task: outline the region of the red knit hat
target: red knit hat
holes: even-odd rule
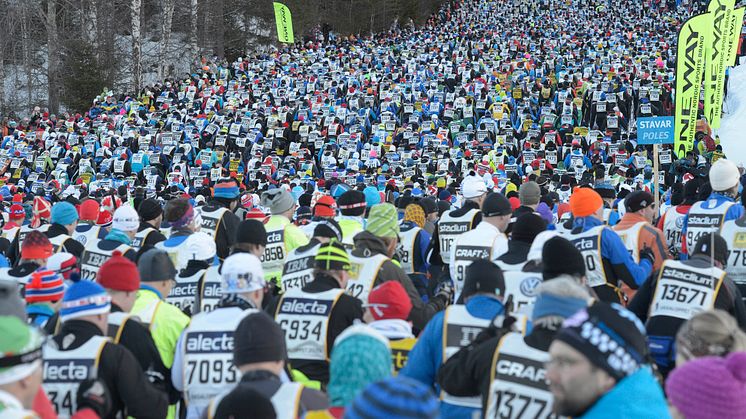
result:
[[[25,299],[28,303],[43,302],[51,302],[61,300],[63,297],[65,289],[63,279],[61,275],[51,270],[39,270],[32,273],[31,280],[26,284],[25,291]]]
[[[114,251],[112,257],[108,260],[99,268],[96,279],[99,284],[105,288],[119,291],[130,292],[137,291],[140,286],[140,276],[137,266],[130,260],[122,256],[122,252]]]
[[[53,246],[45,234],[36,230],[28,233],[24,239],[21,248],[21,257],[28,260],[35,259],[48,259],[53,253]]]
[[[92,199],[88,199],[83,201],[80,205],[79,212],[79,219],[82,221],[91,221],[95,222],[98,218],[100,209],[100,205],[97,200]]]
[[[245,218],[246,219],[255,219],[260,221],[265,224],[268,219],[267,215],[257,207],[254,207],[254,208],[247,212]]]
[[[108,211],[104,210],[104,211],[99,212],[96,222],[97,225],[102,227],[106,227],[111,225],[113,220],[112,214]]]
[[[336,209],[337,207],[334,198],[328,195],[324,195],[318,199],[314,208],[314,216],[325,217],[334,217],[336,214]]]
[[[375,320],[390,319],[397,319],[406,320],[409,316],[412,307],[412,303],[403,286],[398,281],[387,281],[372,289],[368,297],[368,302],[367,306]]]
[[[9,213],[9,219],[14,220],[20,219],[24,219],[26,214],[24,209],[21,205],[17,204],[14,204],[10,206]]]

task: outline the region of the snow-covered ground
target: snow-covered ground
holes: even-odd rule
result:
[[[738,66],[730,69],[728,87],[727,91],[728,95],[725,101],[724,111],[720,128],[714,131],[720,138],[723,149],[727,157],[737,163],[744,163],[746,166],[746,64],[742,64]]]

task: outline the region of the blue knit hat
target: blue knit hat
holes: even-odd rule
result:
[[[85,316],[107,313],[110,311],[110,303],[111,299],[102,286],[94,282],[82,280],[82,281],[74,282],[65,292],[59,314],[62,322]]]
[[[347,406],[359,392],[371,383],[390,377],[393,369],[392,358],[388,340],[369,326],[362,324],[349,327],[336,338],[331,355],[330,366],[330,378],[327,390],[331,406]]]
[[[369,208],[381,202],[381,198],[378,189],[372,186],[367,186],[363,192],[365,196],[366,206]]]
[[[233,181],[223,181],[217,183],[214,187],[214,197],[217,198],[232,199],[236,199],[239,195],[239,189]]]
[[[373,417],[377,418],[398,419],[435,419],[439,417],[439,401],[428,387],[416,380],[401,375],[371,384],[355,398],[345,411],[345,419],[360,419]]]
[[[58,202],[52,207],[51,212],[51,217],[50,221],[54,224],[68,225],[74,223],[80,218],[76,209],[71,203],[67,202]]]

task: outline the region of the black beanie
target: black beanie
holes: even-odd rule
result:
[[[712,258],[724,265],[726,265],[728,260],[728,246],[726,241],[719,233],[706,233],[698,239],[694,247],[690,252],[693,255],[698,254],[702,254]]]
[[[281,327],[269,316],[263,312],[258,312],[249,315],[242,320],[237,327],[234,336],[233,363],[237,366],[263,362],[285,361],[286,357],[286,350],[284,333]]]
[[[313,237],[326,237],[331,239],[342,240],[342,231],[340,225],[333,219],[329,218],[327,219],[323,219],[317,222],[314,229],[313,233]]]
[[[138,212],[143,221],[148,221],[153,220],[159,216],[163,213],[163,209],[158,201],[151,199],[144,199],[140,204],[138,208]]]
[[[266,246],[267,240],[267,234],[263,223],[254,219],[250,219],[239,222],[236,232],[236,243],[242,243],[262,245]]]
[[[618,381],[634,373],[648,361],[648,345],[646,340],[644,326],[635,315],[620,305],[597,301],[591,306],[580,311],[564,321],[562,328],[556,335],[554,339],[566,343],[582,354],[593,365],[605,371],[613,378]]]
[[[277,415],[271,400],[250,386],[249,383],[239,383],[230,393],[223,397],[219,401],[213,417],[217,419],[247,418],[258,419],[276,419]]]
[[[542,217],[534,213],[527,213],[518,217],[512,226],[512,232],[511,239],[515,241],[525,242],[531,244],[539,233],[546,230],[547,223]]]
[[[466,298],[477,293],[485,293],[494,294],[501,297],[505,297],[505,283],[502,271],[498,266],[488,260],[482,259],[473,261],[466,269],[463,288],[458,303],[461,304]]]
[[[561,237],[554,237],[546,241],[542,250],[542,268],[543,280],[546,281],[555,278],[563,274],[567,274],[578,277],[584,276],[586,272],[584,260],[580,251],[569,241]]]
[[[342,215],[355,216],[361,216],[364,214],[366,207],[365,195],[361,191],[355,190],[348,190],[339,197],[337,201],[338,206]]]

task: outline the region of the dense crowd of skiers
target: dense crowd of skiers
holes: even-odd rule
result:
[[[202,60],[192,75],[119,97],[105,91],[86,114],[55,116],[36,108],[30,118],[3,121],[0,166],[2,219],[0,295],[0,418],[106,417],[397,418],[549,417],[738,418],[746,411],[746,216],[743,203],[743,169],[727,159],[705,120],[699,122],[694,150],[680,157],[666,146],[660,152],[659,173],[653,173],[652,148],[636,144],[635,119],[672,113],[676,28],[693,10],[650,2],[541,2],[497,0],[448,2],[421,27],[407,26],[369,37],[341,36],[290,46],[230,63]]]

